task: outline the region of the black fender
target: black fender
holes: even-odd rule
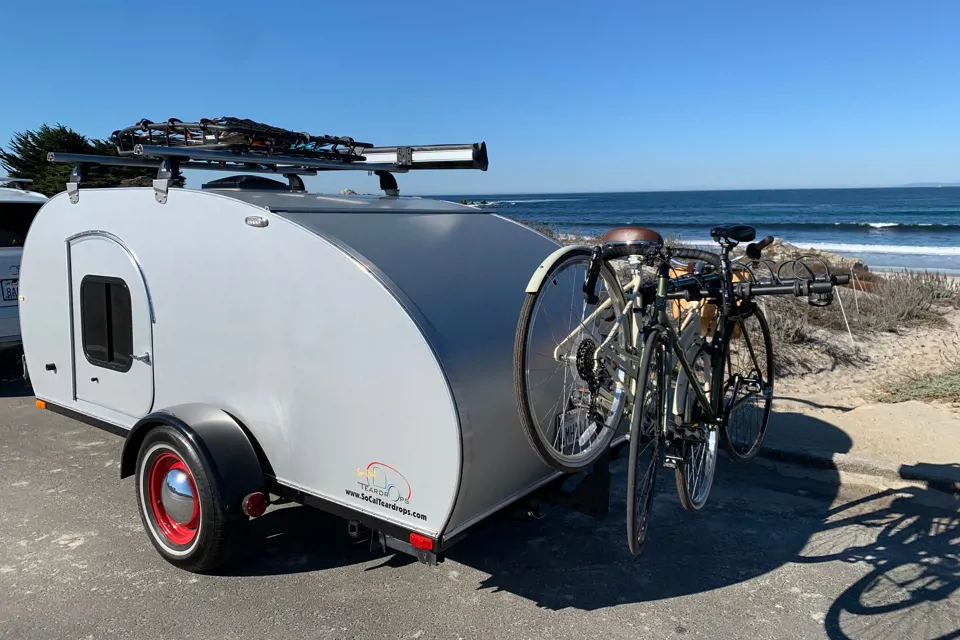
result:
[[[139,420],[128,433],[121,452],[120,469],[120,479],[133,475],[140,447],[147,433],[157,425],[167,425],[179,431],[193,446],[206,468],[210,470],[215,489],[222,502],[225,511],[232,514],[242,514],[242,499],[251,492],[265,491],[266,482],[264,470],[258,455],[258,448],[238,421],[226,412],[213,406],[198,403],[178,405],[148,414]]]

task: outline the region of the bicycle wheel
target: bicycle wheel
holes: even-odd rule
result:
[[[627,517],[628,548],[633,555],[638,555],[643,548],[649,523],[656,483],[656,479],[664,454],[662,446],[664,413],[666,408],[665,395],[665,345],[661,334],[656,330],[650,330],[645,340],[637,384],[637,395],[631,415],[630,446],[628,462]]]
[[[597,365],[596,355],[601,344],[613,333],[611,340],[621,349],[626,349],[629,317],[621,325],[616,322],[625,305],[624,293],[610,265],[603,265],[598,280],[598,304],[588,305],[582,290],[592,253],[586,248],[570,252],[551,266],[538,291],[527,295],[522,307],[515,340],[514,363],[514,382],[521,424],[528,440],[540,458],[553,468],[568,473],[575,473],[592,465],[609,446],[620,426],[624,411],[626,374],[620,369]]]
[[[742,463],[752,460],[762,447],[769,421],[773,396],[774,374],[772,339],[765,316],[760,308],[753,304],[753,308],[736,318],[730,326],[725,363],[723,439],[725,449],[735,461]]]
[[[682,449],[681,458],[675,469],[675,478],[679,500],[684,509],[690,512],[697,512],[705,506],[712,488],[719,446],[719,435],[715,425],[706,423],[701,419],[702,413],[693,385],[698,385],[715,406],[720,405],[714,401],[719,392],[718,386],[713,384],[713,365],[708,344],[698,337],[685,347],[684,353],[694,375],[693,381],[689,378],[678,363],[674,370],[676,377],[676,386],[674,396],[674,418],[676,422],[687,427],[684,431],[689,431],[692,424],[699,423],[696,428],[704,431],[704,442],[678,441]]]

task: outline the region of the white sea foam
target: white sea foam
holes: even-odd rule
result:
[[[908,245],[904,246],[892,245],[867,244],[827,243],[811,243],[795,241],[791,243],[801,249],[813,249],[836,253],[851,254],[887,254],[910,255],[945,256],[960,256],[960,247],[954,246],[928,246]],[[685,240],[686,243],[717,251],[717,243],[711,240]]]
[[[924,246],[908,245],[904,246],[871,244],[821,243],[801,244],[801,248],[811,248],[838,253],[845,253],[862,254],[866,253],[875,254],[924,255],[949,256],[960,256],[960,247],[954,246]]]

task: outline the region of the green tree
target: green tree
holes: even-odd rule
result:
[[[14,133],[7,150],[0,149],[0,164],[10,177],[28,178],[34,180],[29,189],[51,196],[64,190],[74,165],[48,162],[47,157],[48,152],[75,153],[118,156],[117,148],[111,141],[88,138],[62,125],[50,126],[44,123],[38,130]],[[90,187],[134,186],[150,186],[156,175],[156,170],[133,167],[100,166],[91,169],[84,184]]]

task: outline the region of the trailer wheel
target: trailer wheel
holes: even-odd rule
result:
[[[247,517],[230,517],[224,512],[221,498],[217,494],[210,473],[188,440],[176,430],[166,425],[158,425],[145,435],[139,450],[136,468],[136,480],[138,508],[145,529],[153,545],[165,560],[178,567],[197,573],[209,572],[228,561],[241,536]]]

